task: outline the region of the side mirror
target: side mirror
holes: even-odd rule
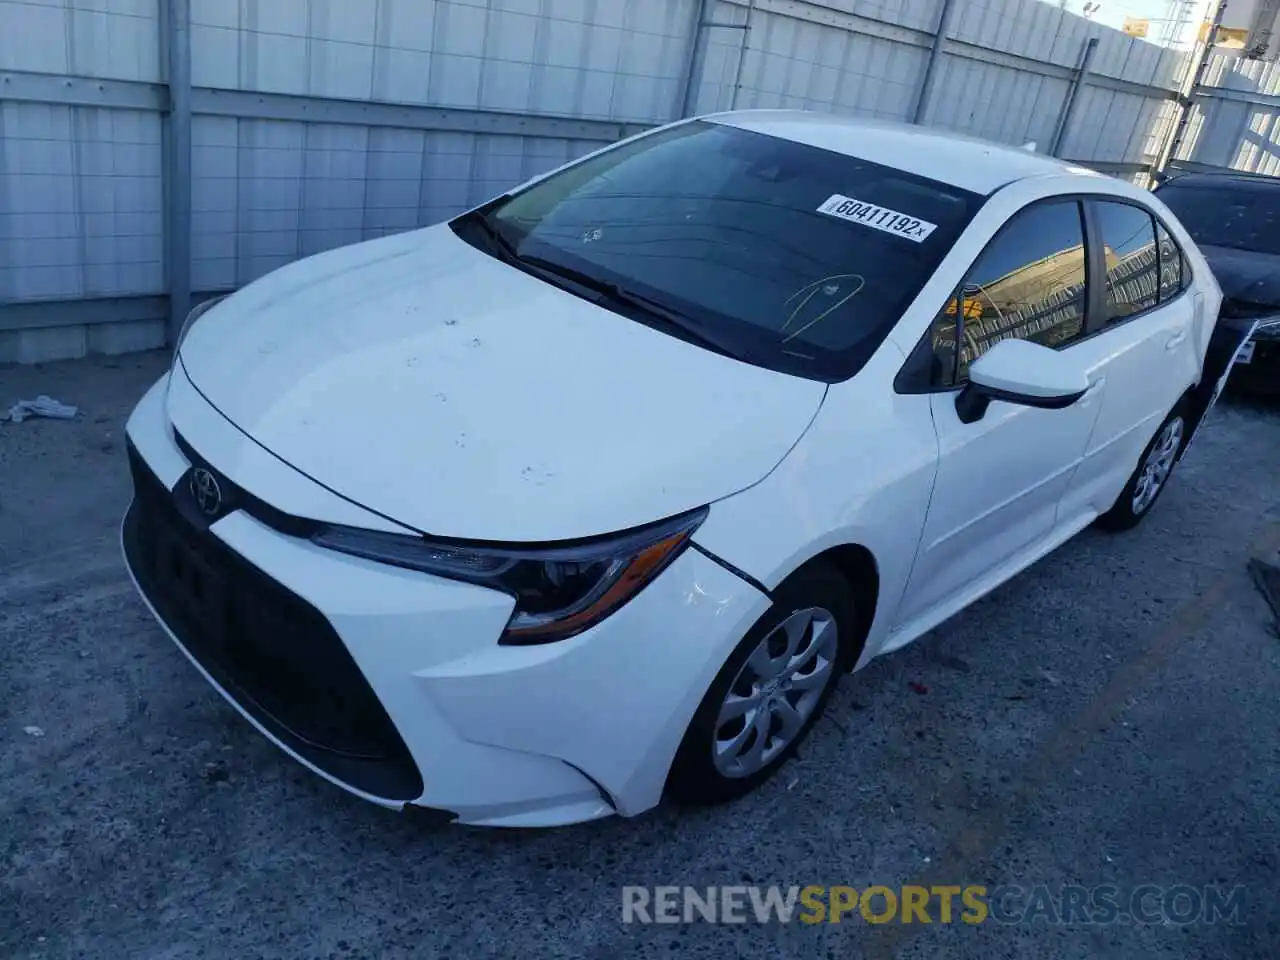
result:
[[[983,417],[993,399],[1021,405],[1045,409],[1061,409],[1076,403],[1089,389],[1090,385],[1086,371],[1069,355],[1026,340],[1008,339],[996,344],[971,365],[968,372],[969,382],[956,397],[957,414],[963,423],[973,423]]]

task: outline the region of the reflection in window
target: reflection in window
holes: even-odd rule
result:
[[[1163,302],[1178,295],[1183,288],[1183,259],[1180,250],[1163,225],[1157,222],[1157,229],[1159,264],[1159,301]]]
[[[1107,323],[1116,323],[1156,305],[1158,285],[1156,249],[1153,221],[1149,213],[1135,206],[1111,202],[1100,202],[1095,206],[1103,244],[1107,276]]]
[[[1072,202],[1038,204],[1018,214],[986,248],[961,287],[959,299],[952,299],[944,308],[934,327],[934,350],[945,382],[954,363],[957,381],[965,379],[969,365],[999,341],[1010,338],[1024,339],[1052,347],[1062,346],[1083,334],[1086,296],[1083,233],[1079,204]],[[955,356],[957,316],[960,330],[959,357]]]
[[[492,220],[523,256],[535,256],[653,300],[729,345],[732,352],[753,362],[805,375],[837,375],[873,350],[950,249],[980,200],[974,195],[862,159],[716,123],[698,121],[638,139],[555,174],[493,209]],[[849,212],[821,212],[831,198],[843,196],[866,214],[880,206],[877,223],[861,222]],[[915,238],[886,227],[894,210],[905,220],[934,225],[933,230]]]

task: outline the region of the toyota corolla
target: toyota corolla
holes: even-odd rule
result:
[[[1159,199],[1129,184],[1023,151],[914,128],[797,112],[751,111],[686,120],[607,147],[437,226],[328,251],[292,264],[191,312],[167,375],[142,398],[127,426],[135,494],[123,525],[124,556],[144,600],[196,669],[263,734],[319,775],[368,800],[476,825],[545,826],[643,812],[663,799],[706,804],[738,798],[774,774],[813,728],[841,677],[917,638],[1091,524],[1124,530],[1151,511],[1240,346],[1215,334],[1221,292],[1190,237]]]

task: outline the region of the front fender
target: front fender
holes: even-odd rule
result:
[[[806,562],[834,547],[856,543],[870,551],[879,570],[879,594],[862,661],[877,654],[893,625],[917,552],[937,472],[938,442],[927,395],[900,395],[893,391],[892,380],[905,358],[898,347],[887,343],[857,377],[832,387],[808,431],[773,472],[758,484],[714,504],[706,522],[695,532],[695,543],[772,590]]]

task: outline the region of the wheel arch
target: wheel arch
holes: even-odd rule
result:
[[[855,608],[857,612],[857,642],[850,651],[849,661],[843,667],[851,672],[861,655],[875,620],[881,590],[879,565],[873,552],[862,543],[850,542],[830,546],[806,559],[778,581],[779,586],[805,570],[817,565],[826,565],[841,575],[854,593]]]

